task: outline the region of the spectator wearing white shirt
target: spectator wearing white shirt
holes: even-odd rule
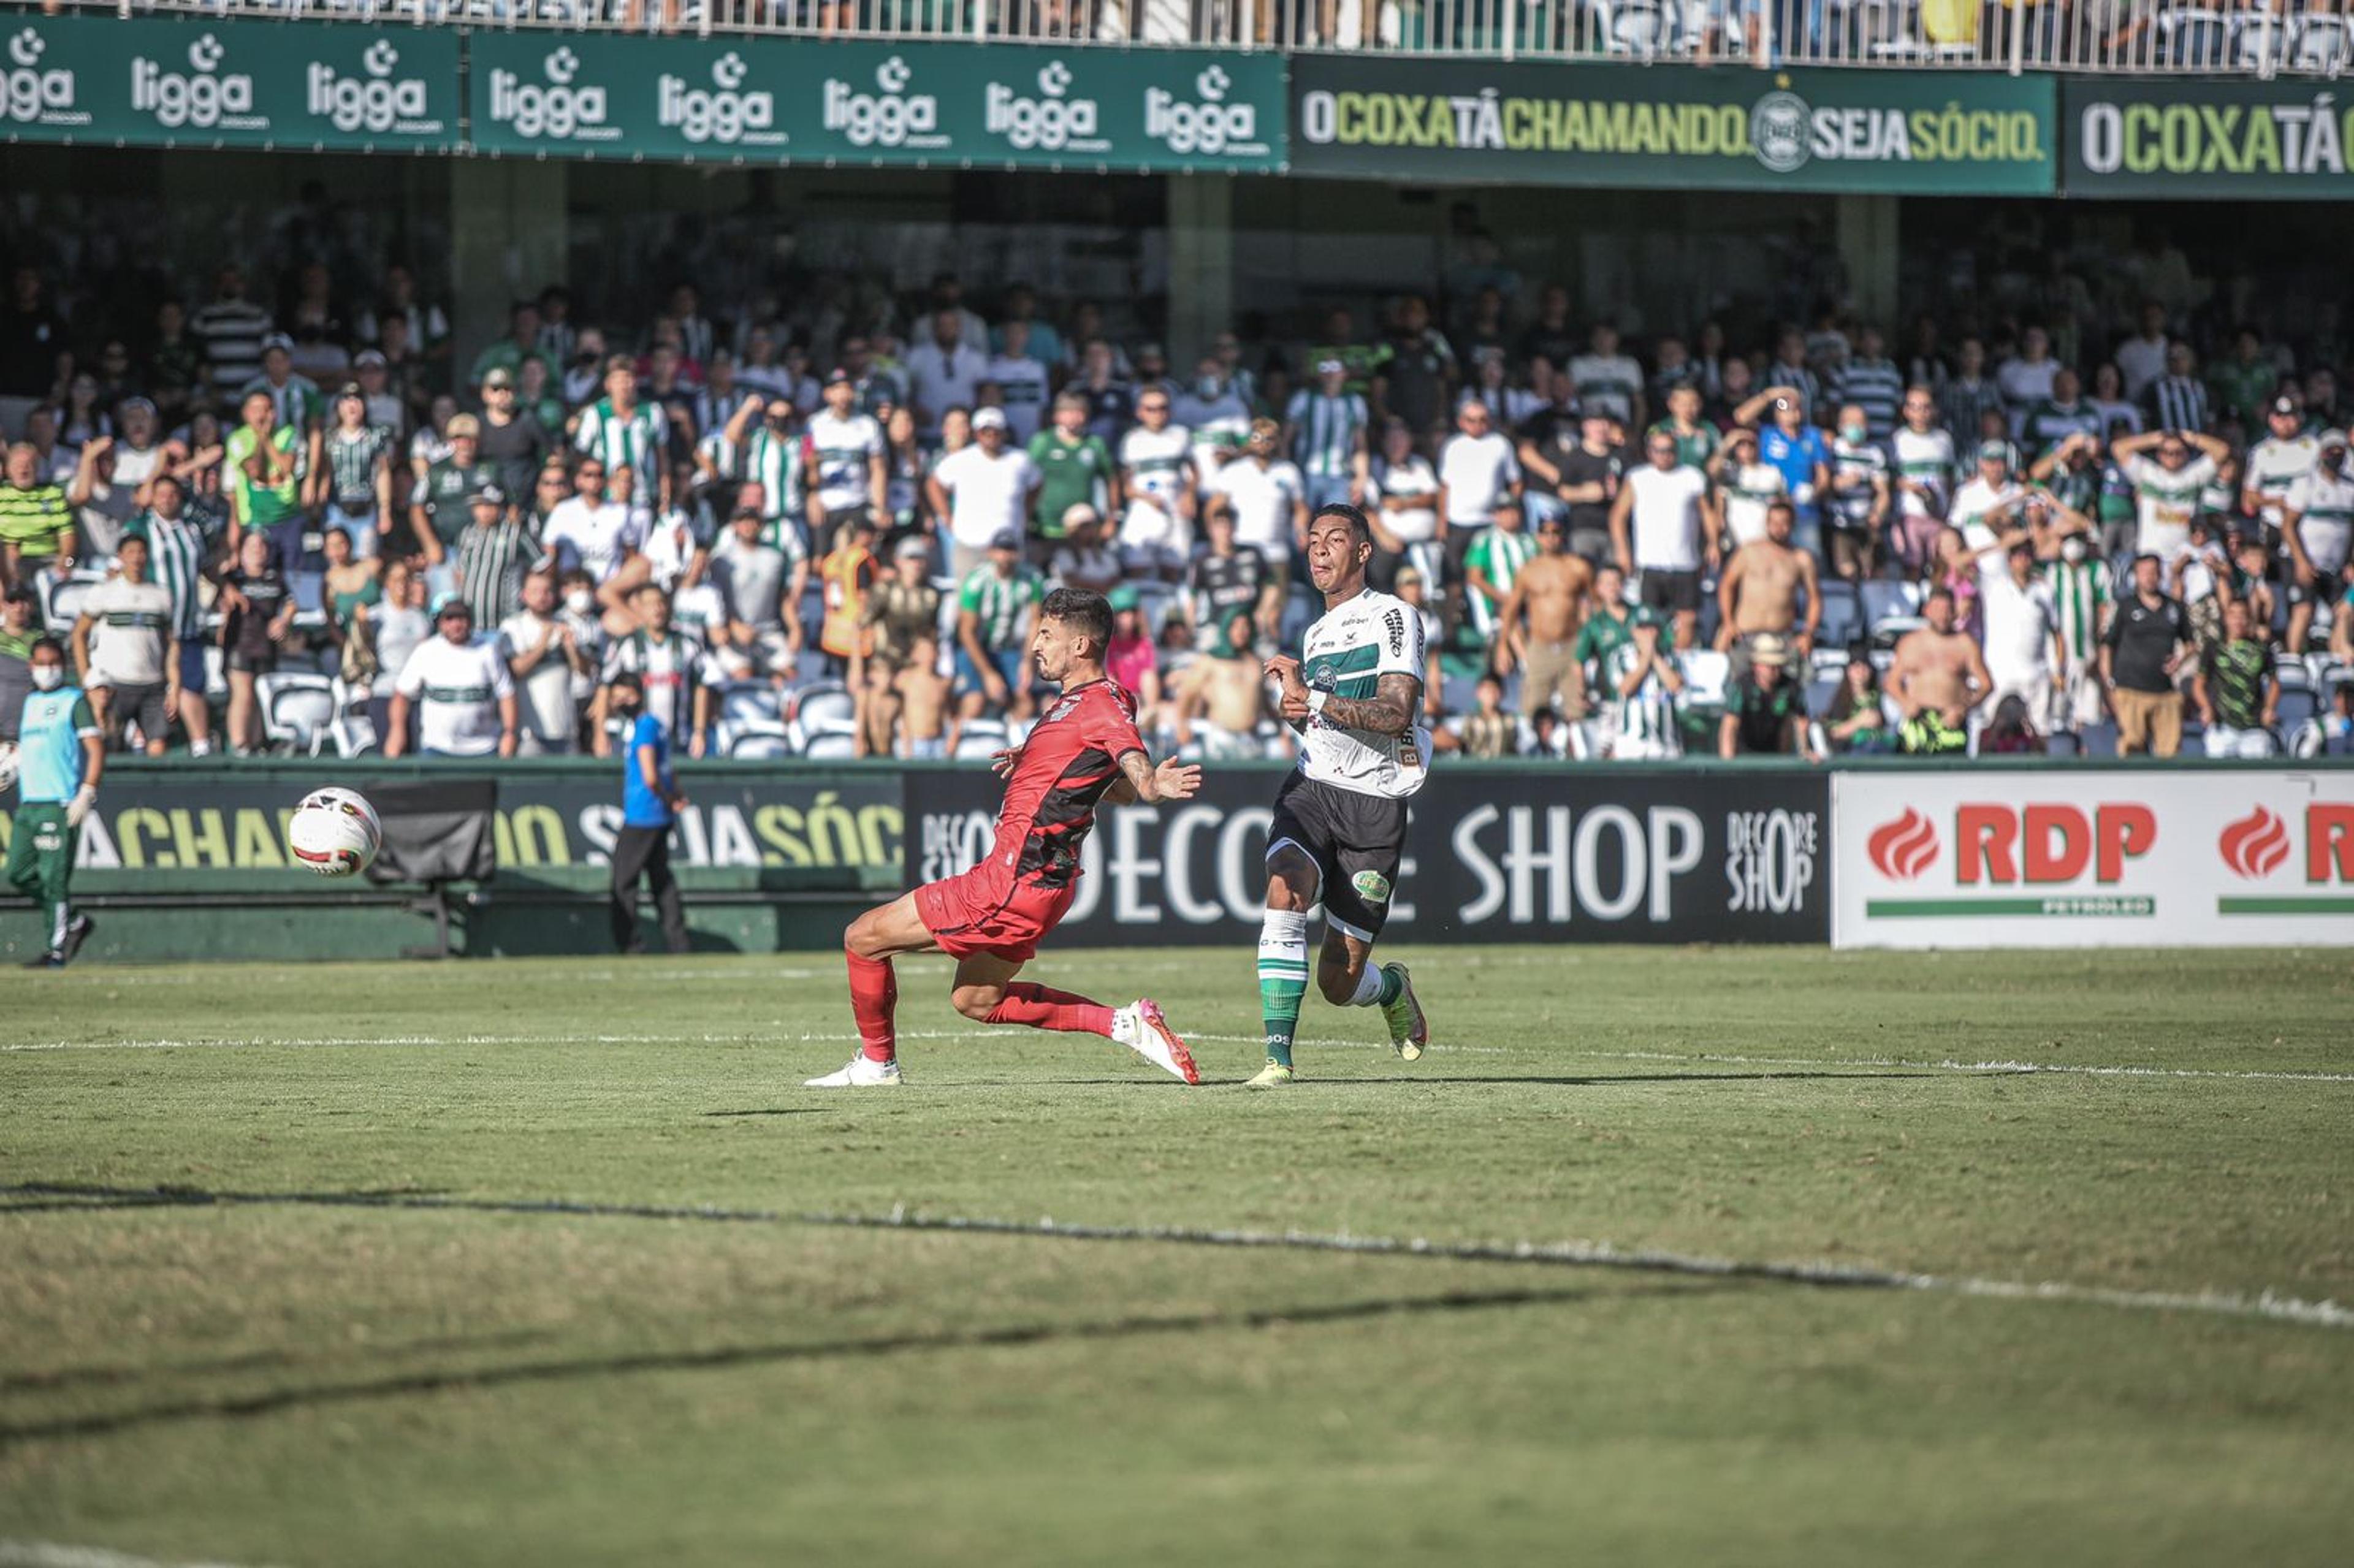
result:
[[[1371,570],[1376,583],[1394,582],[1395,575],[1410,564],[1426,581],[1437,579],[1442,569],[1443,546],[1438,510],[1440,485],[1437,473],[1429,461],[1415,450],[1413,432],[1403,420],[1392,419],[1383,429],[1383,450],[1369,469],[1366,513],[1379,552]]]
[[[990,361],[987,351],[964,338],[962,313],[953,309],[942,309],[933,315],[931,339],[910,347],[905,359],[910,397],[923,439],[928,443],[938,440],[942,418],[950,408],[972,405],[981,382],[989,377]]]
[[[1281,581],[1295,551],[1304,547],[1309,519],[1305,480],[1295,464],[1277,458],[1281,429],[1273,419],[1261,418],[1252,422],[1243,453],[1218,470],[1204,487],[1204,502],[1211,514],[1232,516],[1236,542],[1259,552]]]
[[[1003,344],[988,362],[985,379],[997,387],[1014,445],[1027,446],[1042,426],[1049,388],[1047,366],[1030,354],[1031,323],[1013,319],[1002,327]]]
[[[2020,354],[2003,362],[1997,369],[1995,382],[2008,405],[2014,409],[2028,408],[2052,397],[2054,379],[2062,366],[2052,355],[2049,335],[2042,328],[2031,326],[2022,332]]]
[[[1022,535],[1041,482],[1039,472],[1023,450],[1009,444],[1009,424],[1002,408],[980,408],[971,418],[972,443],[944,457],[925,483],[934,515],[946,518],[951,575],[960,582],[984,563],[991,541],[1007,528]]]
[[[518,689],[518,756],[563,756],[577,749],[579,708],[575,682],[594,679],[595,666],[582,648],[573,625],[560,614],[556,575],[544,567],[529,573],[523,580],[520,609],[503,621],[498,630],[498,651]]]
[[[1576,403],[1582,411],[1599,411],[1619,420],[1628,429],[1639,429],[1645,424],[1644,376],[1638,362],[1619,352],[1620,339],[1616,326],[1599,322],[1590,331],[1587,353],[1572,356],[1564,370],[1575,389]]]
[[[1457,431],[1440,448],[1436,467],[1440,487],[1439,509],[1449,568],[1459,573],[1464,552],[1483,530],[1493,524],[1501,510],[1517,506],[1522,474],[1511,440],[1494,430],[1492,416],[1486,404],[1467,397],[1457,410]]]
[[[1788,498],[1787,480],[1780,468],[1759,460],[1759,437],[1755,429],[1740,425],[1727,435],[1723,450],[1710,469],[1720,489],[1719,501],[1724,531],[1735,550],[1766,538],[1767,508],[1776,501]]]
[[[1979,607],[1984,659],[1994,685],[1987,703],[1990,712],[2008,695],[2020,698],[2032,726],[2046,736],[2062,724],[2062,673],[2067,662],[2060,634],[2059,614],[2050,584],[2037,574],[2032,545],[2023,537],[2015,539],[2002,555],[1999,567],[1981,577]],[[1982,570],[1989,558],[1981,556]]]
[[[2220,440],[2195,430],[2160,429],[2126,438],[2112,444],[2111,452],[2124,479],[2134,488],[2138,510],[2135,554],[2152,556],[2168,564],[2178,560],[2189,545],[2192,522],[2199,514],[2204,491],[2217,478],[2221,464],[2230,457],[2229,447]]]
[[[1193,467],[1204,482],[1226,462],[1235,459],[1247,441],[1253,422],[1249,406],[1226,376],[1224,364],[1213,355],[1200,361],[1194,380],[1186,391],[1173,399],[1173,420],[1192,432]]]
[[[1978,448],[1978,472],[1956,494],[1948,517],[1949,524],[1959,531],[1976,561],[1982,582],[2006,570],[2000,552],[1995,549],[2007,532],[2020,525],[2020,515],[2028,493],[2014,476],[2014,450],[2006,441],[1988,440]]]
[[[1918,576],[1930,566],[1952,493],[1957,460],[1954,434],[1938,423],[1939,405],[1932,388],[1917,384],[1907,390],[1902,409],[1902,422],[1891,439],[1895,522],[1890,535],[1896,559],[1906,572]]]
[[[418,645],[400,670],[391,700],[386,756],[398,758],[407,750],[410,713],[414,707],[420,755],[457,758],[514,757],[518,749],[519,709],[512,675],[495,640],[475,640],[472,608],[461,595],[446,591],[436,599],[432,611],[438,634]]]
[[[2342,628],[2354,615],[2354,604],[2347,601],[2348,570],[2354,548],[2354,480],[2348,477],[2348,440],[2344,432],[2330,429],[2317,439],[2317,455],[2312,468],[2291,485],[2282,502],[2281,539],[2290,557],[2289,610],[2285,650],[2293,654],[2305,654],[2317,602],[2333,602],[2338,624]]]
[[[1154,572],[1173,581],[1182,578],[1190,556],[1196,503],[1190,432],[1171,421],[1172,400],[1165,387],[1145,387],[1136,397],[1137,425],[1119,437],[1117,451],[1121,492],[1127,503],[1119,535],[1121,548],[1132,571]]]
[[[1702,567],[1714,567],[1720,554],[1720,524],[1702,470],[1681,464],[1674,438],[1662,430],[1647,436],[1647,464],[1628,470],[1611,509],[1609,523],[1616,560],[1628,576],[1640,576],[1639,603],[1675,618],[1677,650],[1686,652],[1696,645]]]
[[[620,607],[620,589],[626,586],[625,567],[640,556],[641,539],[630,503],[608,495],[609,476],[601,459],[585,458],[574,471],[575,493],[556,506],[549,515],[542,542],[562,568],[578,567],[588,572],[598,586],[599,597],[610,610]]]
[[[2122,395],[2128,401],[2138,401],[2147,390],[2166,374],[2169,342],[2165,308],[2152,301],[2140,306],[2140,333],[2116,345],[2113,357],[2122,378]]]

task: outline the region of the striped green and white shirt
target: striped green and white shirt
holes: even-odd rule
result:
[[[804,437],[798,433],[779,433],[764,426],[755,428],[742,444],[738,458],[742,464],[741,480],[762,486],[761,514],[770,525],[762,532],[766,543],[779,544],[775,535],[780,524],[790,524],[797,532],[806,509],[806,487],[809,472],[809,450]]]
[[[960,611],[970,611],[977,617],[979,640],[985,650],[994,652],[1016,645],[1024,609],[1044,599],[1044,581],[1027,565],[1017,565],[1012,577],[1001,577],[991,564],[976,568],[961,584],[959,599]]]
[[[1642,655],[1638,644],[1630,640],[1615,646],[1603,661],[1602,676],[1616,726],[1615,734],[1617,740],[1656,744],[1676,736],[1672,698],[1656,670],[1649,671],[1632,695],[1620,695],[1620,684]],[[1672,665],[1677,655],[1663,651],[1660,657]]]
[[[368,424],[355,433],[339,428],[328,433],[323,443],[331,478],[333,503],[346,512],[374,511],[376,503],[376,482],[378,470],[392,450],[396,440],[388,427]]]
[[[2057,613],[2058,631],[2070,664],[2090,665],[2099,643],[2105,610],[2113,602],[2105,564],[2090,559],[2075,563],[2061,560],[2046,563],[2042,568]]]
[[[266,393],[272,398],[277,424],[301,430],[323,418],[324,408],[323,395],[315,383],[298,374],[291,374],[285,385],[272,385],[266,376],[256,377],[246,383],[239,395],[239,403],[257,391]]]
[[[171,594],[174,635],[185,641],[199,638],[203,632],[204,612],[199,590],[208,550],[209,532],[199,516],[188,513],[176,519],[165,519],[150,509],[141,513],[125,525],[124,537],[138,536],[149,541],[151,577]]]
[[[1285,416],[1297,433],[1293,456],[1305,476],[1330,480],[1352,476],[1357,436],[1367,427],[1369,416],[1364,399],[1352,392],[1331,397],[1315,389],[1304,389],[1292,396]]]
[[[1500,527],[1490,527],[1482,531],[1465,551],[1464,565],[1467,572],[1476,569],[1485,575],[1489,594],[1472,587],[1466,596],[1471,620],[1483,639],[1493,639],[1501,630],[1498,616],[1520,570],[1538,553],[1539,544],[1527,532],[1509,532]]]
[[[641,400],[626,417],[617,411],[610,398],[602,398],[583,411],[575,437],[576,450],[600,458],[609,472],[624,466],[633,469],[636,478],[635,496],[643,503],[651,504],[658,494],[660,479],[666,459],[666,424],[659,408]]]

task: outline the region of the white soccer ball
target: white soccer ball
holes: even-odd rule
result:
[[[288,843],[297,862],[323,876],[340,877],[358,874],[372,863],[381,847],[382,832],[378,815],[367,800],[354,790],[329,787],[312,792],[299,803],[288,826]]]
[[[18,747],[14,742],[0,742],[0,795],[5,795],[14,789],[18,781],[20,768]]]

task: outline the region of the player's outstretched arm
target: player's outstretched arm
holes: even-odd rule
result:
[[[1105,800],[1108,804],[1147,803],[1190,799],[1198,791],[1202,772],[1198,765],[1182,763],[1174,758],[1164,759],[1156,767],[1140,749],[1123,753],[1118,761],[1123,776],[1106,792]]]

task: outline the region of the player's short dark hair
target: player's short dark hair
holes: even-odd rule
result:
[[[1048,593],[1042,605],[1041,613],[1089,638],[1099,656],[1108,649],[1114,621],[1108,599],[1097,592],[1058,587]]]
[[[1923,600],[1924,605],[1935,600],[1942,599],[1950,603],[1956,602],[1956,595],[1951,588],[1942,584],[1930,587]]]
[[[643,691],[642,678],[634,671],[622,671],[616,673],[607,683],[609,690],[625,690],[642,697]]]
[[[46,649],[56,653],[61,662],[67,657],[64,642],[55,635],[44,634],[34,641],[27,652],[27,663],[32,656]]]
[[[1328,503],[1319,507],[1311,518],[1311,526],[1328,517],[1337,517],[1348,523],[1359,539],[1368,543],[1373,542],[1373,534],[1369,521],[1363,511],[1356,505],[1346,503]]]

